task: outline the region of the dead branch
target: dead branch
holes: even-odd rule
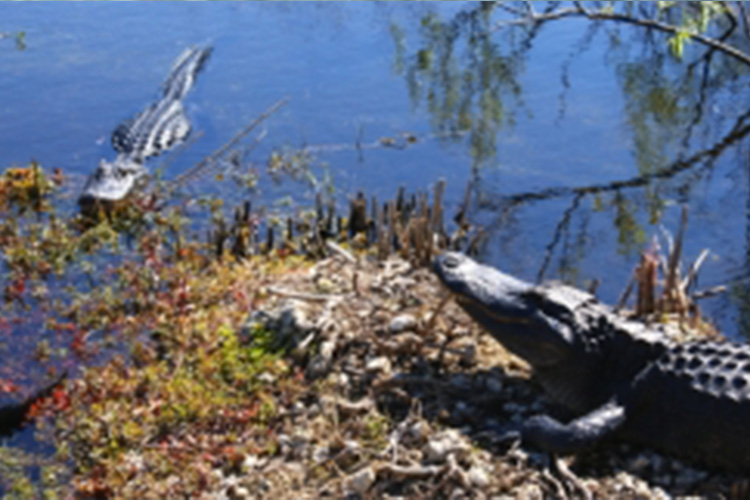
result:
[[[288,102],[288,97],[278,101],[262,113],[244,128],[235,134],[230,140],[197,164],[173,180],[169,187],[171,191],[183,184],[196,177],[225,154],[230,149],[238,143],[254,129]]]
[[[267,292],[271,294],[287,298],[295,299],[314,302],[327,302],[333,300],[345,298],[345,295],[332,295],[307,293],[290,290],[286,290],[274,287],[267,288]]]

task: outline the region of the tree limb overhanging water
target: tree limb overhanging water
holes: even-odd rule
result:
[[[731,150],[739,152],[750,131],[746,78],[750,61],[750,16],[742,2],[513,2],[496,1],[473,7],[444,20],[427,14],[422,20],[423,33],[410,56],[404,36],[394,36],[398,55],[397,71],[404,76],[414,107],[425,106],[436,129],[466,131],[471,152],[473,210],[478,219],[482,212],[499,212],[486,227],[490,234],[508,241],[515,237],[513,222],[519,211],[539,202],[555,202],[539,212],[554,210],[559,223],[545,219],[545,230],[550,232],[538,276],[543,276],[563,245],[559,272],[564,275],[587,258],[589,222],[595,213],[609,212],[616,230],[618,251],[628,255],[644,245],[646,236],[645,217],[652,226],[660,222],[673,194],[681,204],[689,201],[700,185],[708,187],[717,165],[727,166]],[[608,65],[613,65],[623,100],[626,125],[631,135],[634,173],[611,180],[583,182],[566,180],[555,186],[527,189],[511,188],[509,183],[488,182],[503,173],[508,155],[497,138],[517,125],[517,118],[532,118],[524,91],[524,76],[533,46],[545,36],[574,33],[551,28],[575,17],[587,24],[567,57],[560,61],[560,112],[556,126],[561,126],[566,113],[573,61],[592,51],[604,51]],[[567,242],[573,242],[577,255],[567,255]],[[750,168],[741,161],[731,171]],[[493,73],[487,68],[504,68],[505,73]],[[590,195],[594,206],[580,203]],[[482,88],[493,88],[489,98]],[[502,119],[491,110],[502,110]],[[572,226],[578,234],[570,236]],[[474,80],[484,85],[471,86]]]
[[[581,1],[572,2],[575,6],[568,8],[555,8],[542,13],[537,13],[532,6],[533,2],[525,1],[526,8],[523,12],[515,9],[509,10],[520,17],[512,20],[499,22],[493,27],[493,31],[509,26],[530,25],[539,25],[546,22],[575,17],[584,17],[591,21],[610,21],[630,24],[644,28],[656,30],[672,35],[675,41],[673,45],[677,54],[682,52],[681,44],[687,39],[703,44],[713,50],[717,50],[745,64],[750,65],[750,55],[735,46],[725,43],[719,38],[714,38],[692,30],[689,26],[668,24],[652,17],[642,17],[614,11],[613,2],[589,2],[596,4],[609,4],[598,9],[587,9]],[[737,25],[736,16],[729,5],[720,13],[724,15],[732,25],[731,32]],[[735,8],[744,12],[744,7],[741,2],[683,2],[688,4],[741,4]],[[658,9],[656,15],[662,14]],[[506,10],[508,5],[502,5]],[[551,2],[561,4],[565,2]],[[698,9],[705,9],[701,5]],[[658,4],[667,2],[655,2]]]

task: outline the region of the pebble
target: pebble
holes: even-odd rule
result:
[[[516,499],[531,500],[544,500],[544,494],[540,486],[536,484],[525,484],[516,490]]]
[[[366,363],[366,370],[369,372],[379,372],[387,374],[391,372],[391,363],[389,359],[385,356],[381,356],[370,360]]]
[[[351,492],[363,495],[367,492],[374,483],[376,479],[376,474],[372,467],[367,467],[347,477],[344,482],[345,489]]]
[[[473,364],[476,362],[478,351],[476,344],[472,341],[467,341],[463,347],[460,352],[461,359],[464,363]]]
[[[468,472],[468,476],[473,486],[480,488],[486,487],[490,484],[490,480],[489,476],[485,470],[481,466],[477,465],[473,465]]]
[[[447,497],[451,500],[462,500],[466,498],[466,492],[461,488],[455,488],[451,493],[449,497]]]
[[[423,339],[415,333],[411,332],[405,332],[397,335],[393,338],[399,349],[403,350],[410,349],[415,349],[421,347],[423,343]]]
[[[263,461],[259,460],[258,455],[249,454],[244,458],[242,465],[242,471],[248,472],[253,470],[258,467],[262,466]]]
[[[325,462],[330,456],[330,450],[328,446],[318,446],[314,448],[312,455],[312,459],[315,463],[319,464]]]
[[[323,293],[333,293],[336,287],[334,283],[330,279],[323,277],[318,280],[316,284],[318,292]]]
[[[470,447],[466,440],[461,436],[459,432],[453,429],[450,429],[434,434],[428,441],[423,450],[425,455],[428,460],[436,462],[443,462],[449,454],[456,453],[460,455],[464,455],[470,451]]]
[[[240,486],[232,486],[227,489],[227,498],[230,500],[244,500],[250,498],[250,493],[248,489],[244,487]]]
[[[406,436],[412,440],[419,441],[423,441],[428,430],[427,425],[422,421],[418,421],[413,424],[409,427],[407,431]]]
[[[391,334],[396,334],[415,329],[417,325],[417,321],[415,317],[411,315],[407,314],[402,314],[395,317],[390,321],[389,326],[389,330]]]

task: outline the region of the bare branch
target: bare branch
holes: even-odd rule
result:
[[[173,189],[195,177],[221,157],[230,149],[233,147],[254,129],[289,101],[285,98],[278,101],[261,114],[226,143],[210,155],[205,158],[193,167],[173,180],[170,187]]]
[[[581,1],[575,1],[573,2],[578,12],[588,17],[589,16],[589,12],[587,10],[583,5]]]
[[[746,37],[750,38],[750,15],[746,9],[743,1],[738,1],[734,3],[738,8],[740,14],[743,20],[743,29]]]
[[[528,15],[534,17],[536,14],[533,7],[533,2],[529,1],[525,1],[524,4],[526,8]]]
[[[718,40],[693,31],[685,31],[684,28],[660,22],[652,19],[638,18],[628,15],[602,11],[590,11],[575,1],[576,7],[562,9],[547,13],[534,15],[528,15],[524,18],[497,23],[491,31],[495,31],[505,26],[529,24],[534,25],[549,21],[572,17],[585,17],[590,20],[601,21],[612,21],[626,23],[675,35],[685,33],[690,39],[719,51],[750,66],[750,55],[749,55],[733,46]]]

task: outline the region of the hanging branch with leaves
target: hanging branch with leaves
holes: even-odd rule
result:
[[[745,64],[750,65],[750,55],[725,40],[735,31],[741,20],[745,35],[750,37],[750,17],[743,2],[698,1],[682,2],[669,1],[647,2],[637,2],[649,4],[656,8],[650,9],[645,6],[640,6],[636,9],[632,2],[583,2],[579,1],[571,2],[572,6],[565,7],[566,2],[547,2],[548,8],[541,12],[535,11],[532,1],[524,1],[524,8],[518,8],[506,2],[495,2],[495,6],[511,14],[511,19],[499,21],[493,26],[493,32],[509,26],[527,25],[536,27],[545,22],[575,17],[584,17],[592,21],[611,21],[629,24],[670,34],[668,42],[671,53],[678,58],[682,57],[687,43],[696,42],[723,53]],[[715,25],[723,22],[728,24],[727,30],[718,37],[709,36]],[[678,17],[681,22],[674,25],[670,20]]]

